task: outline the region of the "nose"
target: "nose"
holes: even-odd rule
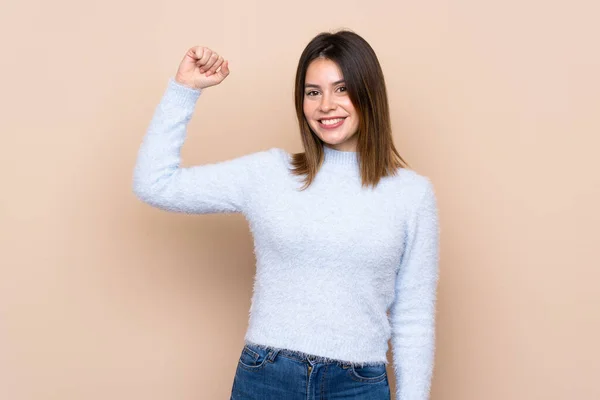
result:
[[[327,112],[336,108],[335,104],[332,100],[330,95],[328,94],[324,94],[321,99],[320,108],[321,112]]]

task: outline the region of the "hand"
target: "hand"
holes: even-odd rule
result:
[[[194,89],[202,89],[220,84],[229,74],[228,61],[224,61],[223,57],[206,47],[194,46],[188,50],[180,64],[175,79],[178,83]]]

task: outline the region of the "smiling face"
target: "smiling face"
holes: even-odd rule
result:
[[[328,146],[339,151],[356,151],[359,116],[349,97],[341,70],[336,63],[328,59],[316,58],[309,66],[306,73],[304,92],[303,109],[306,120],[314,133]]]

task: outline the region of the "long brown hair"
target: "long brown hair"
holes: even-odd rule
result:
[[[407,167],[408,163],[400,156],[393,143],[389,108],[385,83],[382,70],[374,50],[360,35],[348,30],[342,30],[335,33],[324,32],[319,34],[310,41],[302,53],[297,68],[295,82],[295,105],[304,151],[292,155],[291,172],[296,175],[304,176],[304,190],[312,183],[324,159],[323,142],[311,129],[304,115],[303,108],[306,72],[311,62],[318,58],[324,58],[335,62],[342,72],[350,99],[359,115],[357,154],[362,180],[362,185],[375,187],[382,177],[396,175],[397,169]]]

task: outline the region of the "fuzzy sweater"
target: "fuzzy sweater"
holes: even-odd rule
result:
[[[311,186],[303,192],[301,177],[290,174],[290,155],[282,149],[273,148],[220,162],[184,168],[180,166],[180,151],[187,134],[187,127],[201,92],[181,85],[171,78],[155,111],[139,150],[133,176],[133,191],[141,201],[158,208],[174,212],[202,214],[215,213],[242,213],[248,222],[254,241],[256,265],[246,342],[320,356],[328,360],[338,360],[357,364],[388,363],[386,354],[390,337],[398,400],[424,400],[429,398],[434,361],[436,288],[438,279],[439,231],[436,198],[431,180],[407,168],[399,169],[397,176],[384,177],[375,189],[362,188],[357,153],[337,151],[324,146],[324,162]]]

